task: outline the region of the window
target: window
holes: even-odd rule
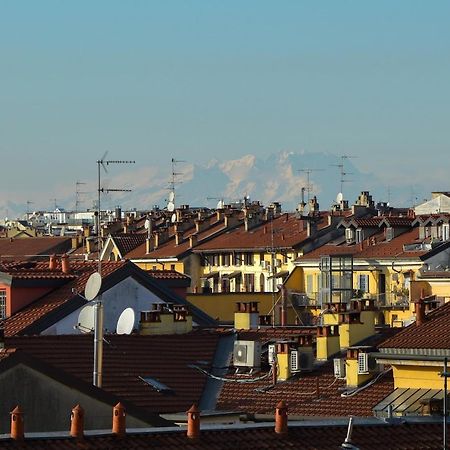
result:
[[[213,254],[211,258],[212,260],[212,265],[214,266],[218,266],[219,264],[219,254]]]
[[[247,265],[253,265],[253,253],[245,253],[243,254],[244,258],[244,264]]]
[[[0,289],[0,319],[2,319],[6,318],[6,290],[4,289]]]
[[[233,261],[235,266],[240,266],[241,264],[241,254],[237,253],[234,253],[233,256]]]
[[[363,231],[361,228],[357,228],[359,229],[356,229],[356,243],[360,243],[364,240],[364,236]]]
[[[358,278],[358,289],[363,292],[369,292],[369,276],[367,275],[359,275]]]
[[[345,231],[345,235],[347,242],[352,242],[354,238],[354,230],[351,228],[346,228]]]
[[[313,292],[313,276],[312,274],[308,274],[306,277],[306,292],[309,297]]]
[[[446,241],[449,240],[450,234],[450,225],[448,224],[443,224],[442,227],[442,240]]]
[[[171,264],[171,270],[174,271],[175,271],[175,264]]]
[[[255,283],[254,274],[244,274],[244,284],[245,292],[254,292],[254,285]]]
[[[225,266],[229,266],[230,264],[230,254],[227,253],[222,255],[222,265]]]

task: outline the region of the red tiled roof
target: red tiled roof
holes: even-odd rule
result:
[[[0,259],[20,257],[22,260],[33,257],[37,255],[48,255],[54,253],[63,253],[71,249],[72,241],[70,237],[34,237],[32,238],[15,239],[3,238],[0,239]]]
[[[271,246],[289,248],[295,246],[308,239],[306,228],[306,220],[297,218],[296,214],[285,213],[271,221],[267,221],[260,225],[245,232],[244,224],[219,236],[218,237],[196,247],[194,251],[210,251],[232,249],[254,249],[272,247]],[[329,225],[325,216],[320,216],[318,224],[318,229],[322,229]]]
[[[294,340],[300,336],[316,336],[317,332],[317,327],[272,327],[268,326],[266,327],[261,327],[256,329],[244,330],[236,330],[240,339],[245,340],[258,340],[262,343],[270,341],[287,340]]]
[[[187,334],[150,336],[130,335],[107,335],[103,348],[103,378],[102,389],[151,412],[177,412],[185,410],[194,402],[199,402],[206,380],[203,374],[188,366],[202,360],[212,364],[219,334],[207,331],[195,331]],[[7,347],[17,348],[41,360],[87,382],[92,382],[93,358],[93,342],[92,335],[61,335],[5,338]],[[138,377],[150,377],[164,383],[173,392],[161,393]]]
[[[64,286],[60,287],[24,308],[5,320],[4,324],[5,328],[5,335],[11,336],[20,332],[39,319],[58,308],[76,296],[75,292],[84,292],[84,288],[89,277],[93,273],[99,268],[96,262],[79,262],[71,261],[70,266],[72,279],[67,282]],[[102,262],[102,276],[105,277],[127,264],[122,260],[121,262]],[[42,270],[45,263],[41,263],[36,266],[37,273]]]
[[[190,277],[174,270],[147,270],[146,272],[151,276],[156,279],[161,279],[165,280],[170,279],[170,280],[174,279],[181,280],[188,280],[191,278]]]
[[[135,233],[131,234],[124,234],[116,235],[112,236],[113,239],[122,257],[136,248],[145,243],[147,237],[147,233]]]
[[[128,433],[124,438],[118,438],[111,434],[86,435],[80,440],[68,437],[26,437],[24,441],[19,442],[8,438],[0,440],[0,446],[5,449],[40,450],[121,450],[125,449],[142,450],[153,449],[176,450],[182,449],[213,450],[271,450],[288,449],[333,450],[340,449],[347,435],[347,426],[313,424],[291,425],[285,435],[275,434],[273,425],[250,425],[243,427],[226,427],[210,429],[202,429],[199,438],[195,440],[187,438],[185,429]],[[384,424],[354,424],[351,441],[355,448],[367,450],[393,449],[398,450],[433,450],[442,448],[442,423],[410,423]]]
[[[302,373],[298,378],[294,378],[284,382],[278,382],[276,386],[270,389],[272,379],[266,379],[252,383],[225,382],[219,397],[217,409],[244,411],[249,413],[272,414],[274,406],[281,398],[288,403],[290,414],[301,416],[332,417],[355,415],[353,416],[373,416],[372,408],[394,389],[392,376],[388,374],[380,378],[377,382],[351,397],[341,397],[342,390],[345,386],[345,380],[339,380],[334,377],[333,361],[328,361],[324,365],[310,373]],[[229,379],[238,379],[239,375],[229,375]],[[319,380],[319,397],[316,390],[317,379]],[[252,376],[257,377],[258,373]]]
[[[397,348],[426,349],[450,349],[450,303],[447,303],[428,314],[424,323],[418,326],[414,323],[409,326],[391,338],[384,341],[378,348]]]

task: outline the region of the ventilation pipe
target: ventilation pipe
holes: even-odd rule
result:
[[[288,429],[288,425],[287,406],[285,402],[281,401],[277,404],[276,408],[275,417],[275,432],[278,434],[282,435],[287,433]]]
[[[126,414],[124,406],[119,402],[113,409],[113,416],[112,433],[119,437],[124,437],[126,433]]]
[[[24,424],[23,413],[19,406],[15,406],[17,407],[10,413],[11,417],[11,428],[10,433],[13,440],[24,440]]]
[[[200,412],[196,404],[193,404],[187,412],[188,419],[187,430],[187,437],[191,439],[198,439],[200,435]]]
[[[71,415],[71,419],[70,436],[75,438],[82,439],[84,436],[84,410],[78,403],[72,410]]]

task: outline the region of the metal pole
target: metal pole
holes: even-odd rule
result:
[[[93,384],[98,387],[102,387],[102,377],[103,355],[103,305],[101,301],[101,296],[100,294],[94,306],[94,321],[95,325],[94,330],[94,361],[93,380]]]
[[[446,356],[444,359],[444,390],[443,421],[443,450],[447,450],[447,379],[448,375],[447,370],[447,363],[448,359]]]

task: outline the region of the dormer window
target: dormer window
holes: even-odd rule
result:
[[[386,230],[386,241],[391,241],[394,237],[394,229],[391,227],[387,227]]]
[[[442,226],[442,240],[445,241],[449,240],[450,236],[450,224],[446,223],[445,222]]]
[[[362,228],[358,228],[357,230],[356,228],[356,243],[361,243],[364,239],[364,235],[363,230]]]
[[[353,228],[346,228],[345,231],[345,237],[347,242],[349,243],[353,242],[354,238],[354,232]]]

